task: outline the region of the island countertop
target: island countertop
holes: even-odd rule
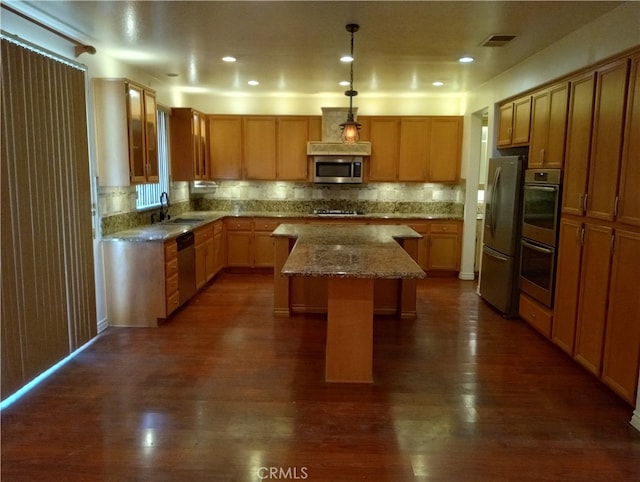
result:
[[[426,274],[396,240],[422,238],[420,234],[405,225],[318,225],[282,224],[271,233],[273,237],[297,238],[297,240],[281,271],[283,275],[296,276],[358,278],[423,278]]]

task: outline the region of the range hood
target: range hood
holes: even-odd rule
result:
[[[322,140],[316,141],[309,141],[307,144],[307,155],[346,155],[367,156],[371,156],[371,142],[364,141],[353,144],[344,144],[341,139],[341,133],[340,124],[346,120],[349,110],[348,108],[334,108],[322,107]],[[357,109],[354,107],[354,114],[357,114]]]

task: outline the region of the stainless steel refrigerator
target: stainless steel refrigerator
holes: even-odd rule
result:
[[[519,290],[518,281],[522,203],[523,172],[526,167],[526,159],[520,155],[490,159],[485,196],[484,230],[482,258],[479,282],[480,296],[507,317],[516,317],[518,313]]]

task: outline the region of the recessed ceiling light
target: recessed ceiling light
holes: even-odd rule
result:
[[[474,58],[472,57],[464,56],[466,57],[461,57],[459,60],[460,63],[470,63],[474,61]]]
[[[347,63],[355,61],[353,57],[349,55],[345,55],[340,58],[340,61],[343,62]]]
[[[350,84],[350,82],[346,80],[344,80],[339,82],[339,85],[344,86],[349,86]]]
[[[249,79],[248,84],[252,86],[256,86],[259,85],[259,81],[255,80],[250,80]]]
[[[230,62],[228,63],[235,62],[236,62],[237,59],[235,57],[231,56],[226,56],[221,59],[225,62]]]
[[[439,87],[444,85],[444,83],[440,81],[435,81],[431,84],[434,86]]]

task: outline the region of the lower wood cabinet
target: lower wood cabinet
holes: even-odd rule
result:
[[[240,219],[235,218],[226,220],[226,265],[230,267],[269,268],[274,267],[274,253],[272,233],[281,222],[289,222],[285,220],[275,220],[271,218],[246,218]]]
[[[432,221],[428,223],[429,231],[427,241],[427,259],[426,270],[431,273],[436,272],[458,272],[460,264],[461,238],[461,222],[452,221],[448,222]]]
[[[217,274],[219,270],[223,267],[225,261],[221,258],[222,242],[222,221],[217,221],[194,230],[195,240],[196,287],[196,289],[199,289]]]
[[[566,351],[588,370],[598,377],[630,404],[635,404],[640,362],[640,299],[637,288],[637,274],[640,270],[640,233],[608,225],[602,225],[571,218],[562,218],[560,225],[560,235],[555,300],[555,313],[551,333],[552,341]]]
[[[538,303],[527,295],[521,293],[519,303],[519,316],[547,338],[551,338],[551,330],[553,315],[552,311],[546,307]]]

